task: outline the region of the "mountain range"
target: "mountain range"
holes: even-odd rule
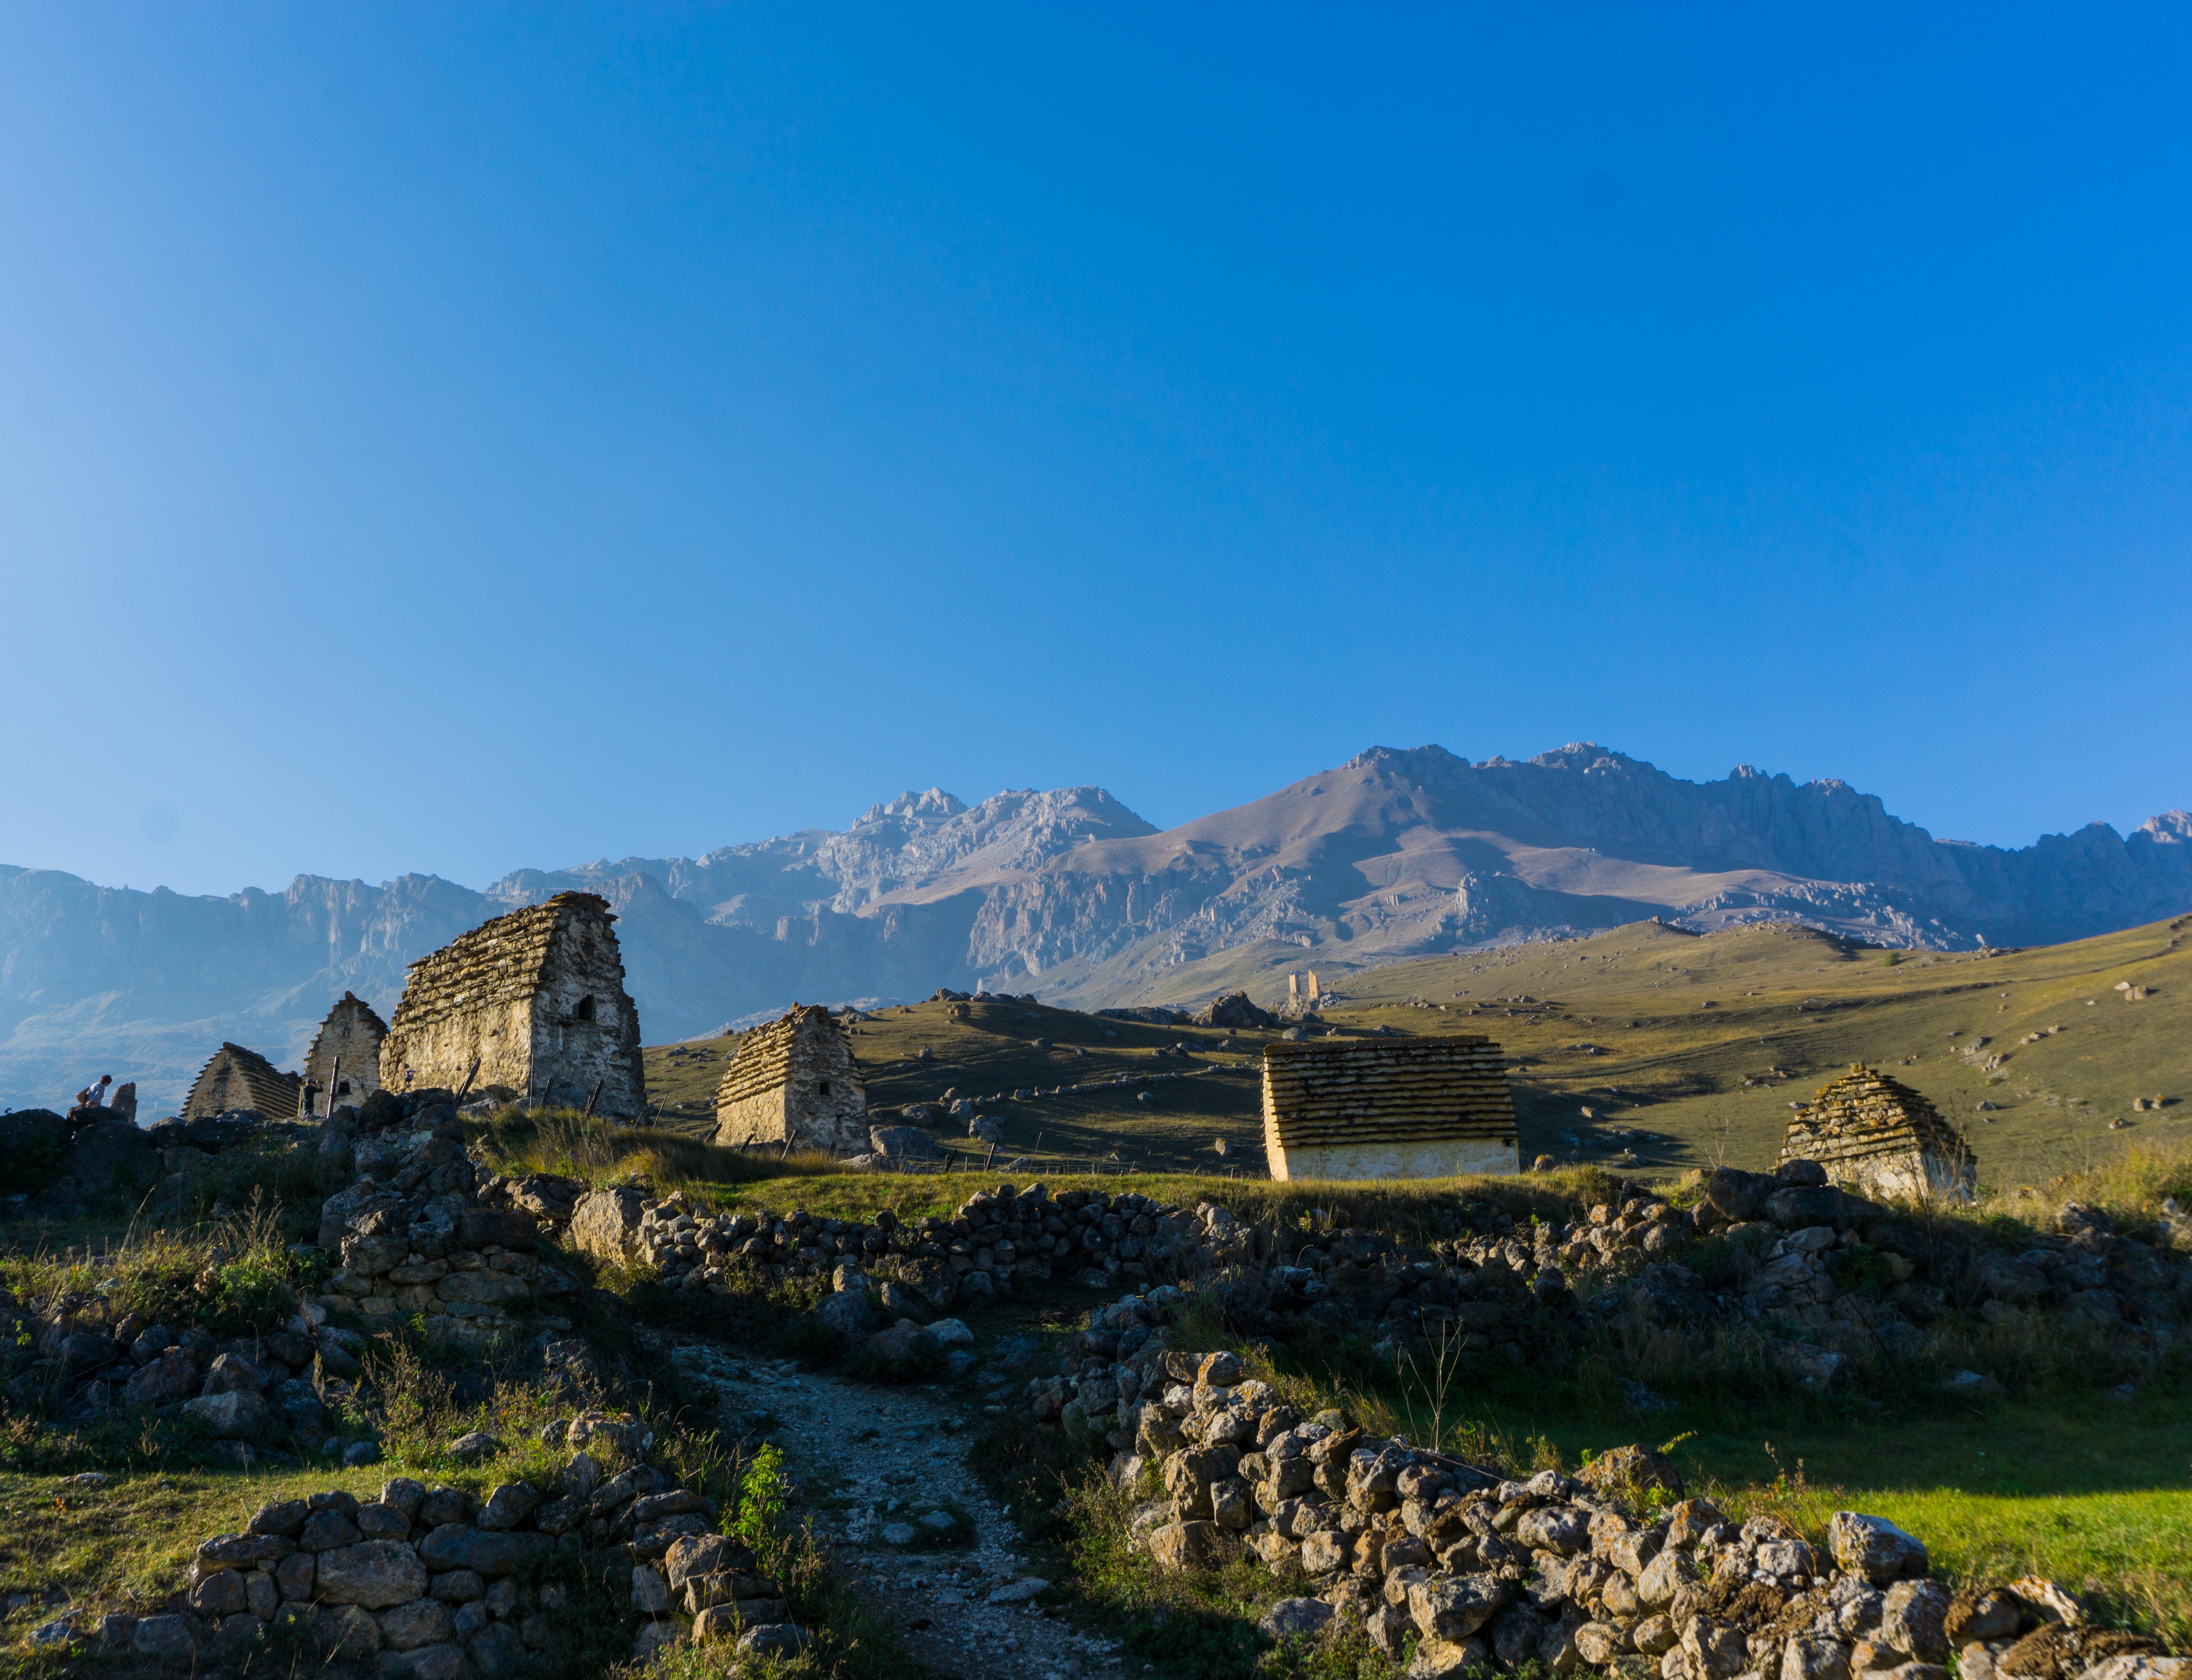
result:
[[[1327,986],[1351,970],[1406,957],[1582,933],[1654,917],[1699,931],[1762,919],[1795,920],[1878,945],[1948,949],[2049,943],[2112,930],[2192,909],[2192,814],[2171,810],[2124,837],[2099,822],[2013,850],[1937,839],[1837,780],[1802,783],[1745,767],[1698,784],[1587,742],[1522,760],[1465,760],[1438,746],[1372,750],[1253,802],[1160,832],[1100,787],[1002,792],[973,807],[936,788],[874,806],[844,831],[813,830],[686,858],[608,860],[559,870],[518,870],[481,891],[414,874],[377,886],[300,875],[281,894],[249,889],[226,898],[101,888],[61,871],[0,866],[0,1104],[51,1104],[99,1071],[137,1080],[149,1114],[176,1101],[218,1042],[231,1037],[294,1066],[332,999],[349,989],[391,1013],[408,963],[488,917],[574,887],[602,893],[616,907],[630,982],[649,1043],[686,1037],[778,1012],[791,1001],[888,1001],[926,995],[939,986],[1029,991],[1067,1006],[1193,1001],[1236,983],[1271,1001],[1289,968],[1316,967]]]

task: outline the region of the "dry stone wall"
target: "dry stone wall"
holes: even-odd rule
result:
[[[1036,1418],[1086,1431],[1096,1389],[1131,1420],[1132,1442],[1112,1459],[1112,1475],[1145,1498],[1134,1514],[1139,1542],[1163,1567],[1193,1569],[1252,1556],[1299,1589],[1264,1619],[1270,1633],[1312,1632],[1339,1620],[1358,1626],[1387,1654],[1408,1657],[1410,1680],[1442,1680],[1494,1666],[1500,1670],[1656,1667],[1664,1680],[1841,1680],[1892,1674],[1899,1680],[1946,1680],[1952,1659],[1966,1680],[2183,1680],[2192,1666],[2141,1637],[2084,1628],[2076,1600],[2054,1583],[2034,1580],[1955,1591],[1932,1578],[1926,1546],[1883,1519],[1848,1510],[1834,1514],[1822,1550],[1783,1518],[1758,1515],[1738,1525],[1708,1500],[1686,1499],[1679,1472],[1659,1454],[1635,1446],[1606,1455],[1577,1480],[1554,1471],[1513,1481],[1399,1438],[1370,1439],[1336,1410],[1302,1418],[1231,1355],[1168,1349],[1162,1325],[1169,1304],[1153,1295],[1118,1312],[1141,1337],[1130,1358],[1063,1405],[1053,1384],[1030,1385]]]
[[[346,1151],[358,1178],[350,1188],[327,1200],[322,1210],[317,1242],[340,1260],[317,1305],[324,1311],[355,1312],[368,1324],[415,1315],[432,1331],[453,1340],[478,1342],[508,1334],[526,1317],[575,1294],[580,1285],[569,1273],[538,1258],[538,1220],[523,1209],[481,1205],[481,1189],[494,1177],[467,1156],[462,1125],[447,1092],[415,1092],[400,1101],[384,1091],[356,1114],[342,1110],[329,1123],[321,1148],[336,1157]],[[550,1329],[569,1328],[551,1314]]]
[[[502,1483],[482,1500],[462,1489],[394,1477],[372,1501],[336,1489],[262,1506],[242,1534],[216,1534],[197,1546],[184,1602],[157,1614],[61,1620],[38,1631],[51,1643],[71,1643],[94,1663],[205,1672],[283,1640],[325,1680],[508,1680],[534,1671],[558,1639],[557,1620],[579,1610],[571,1576],[608,1585],[637,1620],[632,1654],[642,1657],[690,1637],[733,1639],[745,1653],[791,1654],[808,1643],[808,1631],[788,1620],[783,1595],[745,1546],[715,1531],[720,1514],[713,1502],[642,1462],[614,1475],[585,1450],[574,1453],[551,1485]],[[585,1418],[555,1429],[584,1431]]]

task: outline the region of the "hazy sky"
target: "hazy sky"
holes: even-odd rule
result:
[[[1311,9],[20,4],[0,3],[0,861],[199,892],[420,869],[478,884],[512,866],[685,851],[849,819],[899,790],[1101,784],[1161,825],[1253,797],[1374,743],[1518,757],[1590,738],[1696,778],[1738,763],[1849,780],[1938,834],[2001,843],[2192,803],[2185,687],[2192,386],[2192,25],[2178,8]]]

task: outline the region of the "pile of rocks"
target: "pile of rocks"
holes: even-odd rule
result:
[[[223,1440],[255,1442],[285,1433],[311,1443],[323,1437],[331,1425],[330,1407],[347,1399],[364,1338],[325,1323],[325,1314],[309,1306],[278,1331],[220,1343],[202,1329],[175,1330],[132,1314],[111,1319],[96,1289],[56,1302],[52,1317],[37,1323],[0,1298],[0,1318],[18,1322],[31,1355],[9,1376],[4,1390],[11,1401],[27,1406],[43,1396],[59,1394],[64,1415],[82,1422],[125,1409],[195,1419]]]
[[[1534,1660],[1553,1672],[1653,1660],[1666,1680],[1733,1680],[1740,1675],[1827,1680],[1893,1671],[1904,1680],[1944,1680],[1952,1654],[1968,1680],[2026,1675],[2039,1680],[2159,1680],[2192,1672],[2145,1639],[2081,1629],[2075,1601],[2051,1582],[1955,1593],[1930,1578],[1924,1545],[1880,1517],[1836,1512],[1823,1552],[1784,1519],[1763,1514],[1737,1525],[1707,1500],[1686,1500],[1675,1467],[1654,1452],[1624,1448],[1590,1466],[1582,1481],[1549,1471],[1525,1481],[1507,1480],[1400,1439],[1368,1440],[1336,1411],[1303,1419],[1230,1354],[1166,1351],[1153,1335],[1113,1378],[1133,1443],[1114,1460],[1113,1474],[1130,1489],[1160,1482],[1165,1492],[1135,1513],[1142,1545],[1167,1568],[1207,1567],[1248,1553],[1315,1593],[1282,1601],[1264,1624],[1274,1633],[1313,1631],[1337,1617],[1357,1624],[1389,1655],[1410,1652],[1413,1680],[1444,1680],[1493,1662],[1510,1671]],[[1649,1489],[1680,1501],[1662,1511],[1635,1503]],[[1031,1385],[1039,1417],[1053,1395]]]
[[[338,1254],[340,1263],[317,1305],[358,1314],[369,1324],[417,1314],[438,1336],[477,1343],[517,1330],[519,1317],[577,1294],[579,1280],[536,1255],[542,1220],[528,1206],[482,1206],[482,1191],[491,1185],[505,1203],[518,1199],[511,1181],[499,1179],[469,1157],[450,1093],[423,1090],[398,1097],[381,1090],[360,1110],[338,1109],[327,1123],[321,1149],[323,1158],[347,1158],[359,1175],[353,1185],[323,1204],[318,1245]],[[568,1322],[551,1317],[540,1320],[551,1329],[568,1329]]]
[[[37,1631],[35,1643],[77,1645],[88,1656],[206,1671],[243,1656],[271,1637],[293,1639],[330,1680],[370,1673],[374,1680],[494,1680],[524,1673],[562,1638],[557,1613],[574,1609],[570,1579],[629,1583],[631,1607],[643,1620],[632,1648],[640,1655],[692,1637],[737,1636],[747,1649],[796,1650],[809,1636],[787,1620],[780,1591],[760,1575],[750,1551],[714,1531],[715,1504],[643,1464],[614,1476],[583,1451],[572,1457],[550,1489],[506,1482],[480,1501],[464,1490],[397,1477],[371,1502],[336,1489],[263,1506],[241,1534],[218,1534],[198,1546],[186,1591],[160,1614],[61,1618]],[[679,1602],[697,1614],[690,1622],[674,1613]]]
[[[866,1221],[816,1217],[800,1209],[778,1217],[768,1212],[710,1214],[682,1194],[654,1199],[629,1187],[594,1191],[581,1199],[570,1225],[571,1241],[602,1259],[653,1264],[676,1288],[728,1293],[756,1271],[770,1281],[825,1280],[864,1292],[878,1284],[883,1307],[930,1313],[1009,1294],[1015,1283],[1064,1277],[1095,1289],[1176,1274],[1183,1265],[1210,1260],[1207,1221],[1137,1195],[1075,1189],[1054,1197],[1040,1183],[1022,1191],[1008,1183],[972,1196],[952,1214],[900,1221],[887,1209]]]

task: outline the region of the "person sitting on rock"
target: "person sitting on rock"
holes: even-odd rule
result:
[[[108,1089],[112,1083],[111,1075],[101,1075],[97,1081],[76,1094],[76,1106],[100,1107],[105,1106]]]

